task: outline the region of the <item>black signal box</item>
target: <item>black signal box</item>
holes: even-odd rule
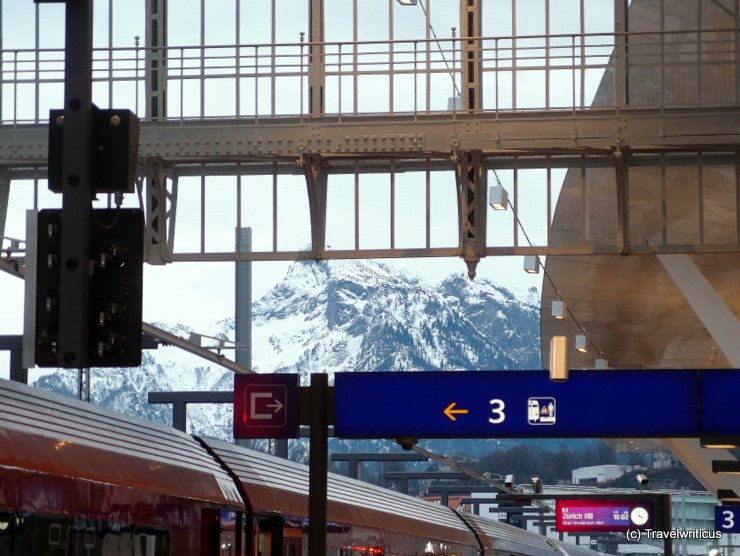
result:
[[[93,188],[96,193],[132,193],[134,189],[137,172],[137,164],[140,124],[138,117],[131,110],[119,109],[99,109],[93,105],[92,140],[92,178]],[[48,164],[48,187],[52,192],[62,193],[63,178],[62,174],[64,111],[60,109],[50,110]]]
[[[133,367],[141,365],[142,335],[142,321],[144,218],[140,209],[96,209],[91,212],[92,221],[90,253],[88,263],[90,271],[87,364],[91,367]],[[38,213],[37,229],[34,341],[34,363],[41,367],[67,367],[59,355],[59,330],[65,325],[60,318],[60,299],[67,294],[60,286],[60,265],[61,239],[64,233],[60,209],[43,210]]]

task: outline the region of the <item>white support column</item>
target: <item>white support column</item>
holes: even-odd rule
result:
[[[705,327],[734,368],[740,368],[740,323],[688,255],[658,255],[658,259]]]
[[[740,323],[688,255],[657,255],[659,260],[667,272],[734,368],[740,368],[740,344],[737,340],[740,336]],[[731,490],[740,496],[740,478],[735,476],[714,474],[712,468],[712,460],[735,460],[729,450],[719,449],[704,449],[698,439],[680,439],[662,439],[667,446],[695,476],[701,480],[705,487],[716,495],[721,490]]]

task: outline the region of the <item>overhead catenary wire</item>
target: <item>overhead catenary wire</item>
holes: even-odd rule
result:
[[[436,43],[441,56],[444,63],[449,73],[453,83],[453,86],[458,97],[461,97],[461,92],[459,88],[455,79],[454,73],[449,64],[445,56],[442,46],[433,26],[430,20],[429,24],[429,28]],[[427,16],[427,11],[424,5],[423,0],[419,0],[419,5],[426,19]],[[453,55],[454,57],[454,50]]]

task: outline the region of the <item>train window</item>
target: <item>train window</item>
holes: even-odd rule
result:
[[[61,543],[62,533],[61,525],[56,523],[52,523],[49,527],[48,532],[48,542],[49,546],[57,546]]]
[[[76,526],[69,529],[67,541],[67,554],[78,556],[89,556],[92,549],[96,548],[96,543],[97,539],[95,529],[91,527],[81,526]]]
[[[220,521],[219,552],[220,556],[234,556],[236,553],[236,539],[237,517],[237,513],[227,509],[220,509]]]
[[[70,534],[74,524],[71,519],[59,516],[50,516],[35,514],[30,514],[24,520],[18,540],[21,544],[21,553],[40,554],[47,556],[68,556],[67,546]]]
[[[134,556],[169,556],[169,533],[165,531],[158,531],[148,530],[144,532],[137,530],[134,541]]]
[[[84,544],[85,548],[95,548],[96,538],[95,529],[90,527],[85,528],[84,540]]]
[[[133,549],[133,536],[131,532],[127,531],[116,532],[114,531],[110,531],[105,533],[102,540],[101,545],[102,556],[131,556]]]

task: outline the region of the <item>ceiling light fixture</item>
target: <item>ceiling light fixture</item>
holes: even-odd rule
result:
[[[586,334],[579,334],[575,336],[575,348],[578,352],[585,353],[588,351],[588,340]]]
[[[556,319],[561,320],[567,318],[567,306],[565,302],[559,299],[552,302],[552,316]]]
[[[538,274],[540,269],[540,263],[538,255],[525,255],[524,260],[523,267],[526,272],[530,274]]]
[[[506,210],[508,205],[508,194],[506,190],[500,185],[494,185],[489,188],[489,196],[488,198],[490,206],[495,210]]]

